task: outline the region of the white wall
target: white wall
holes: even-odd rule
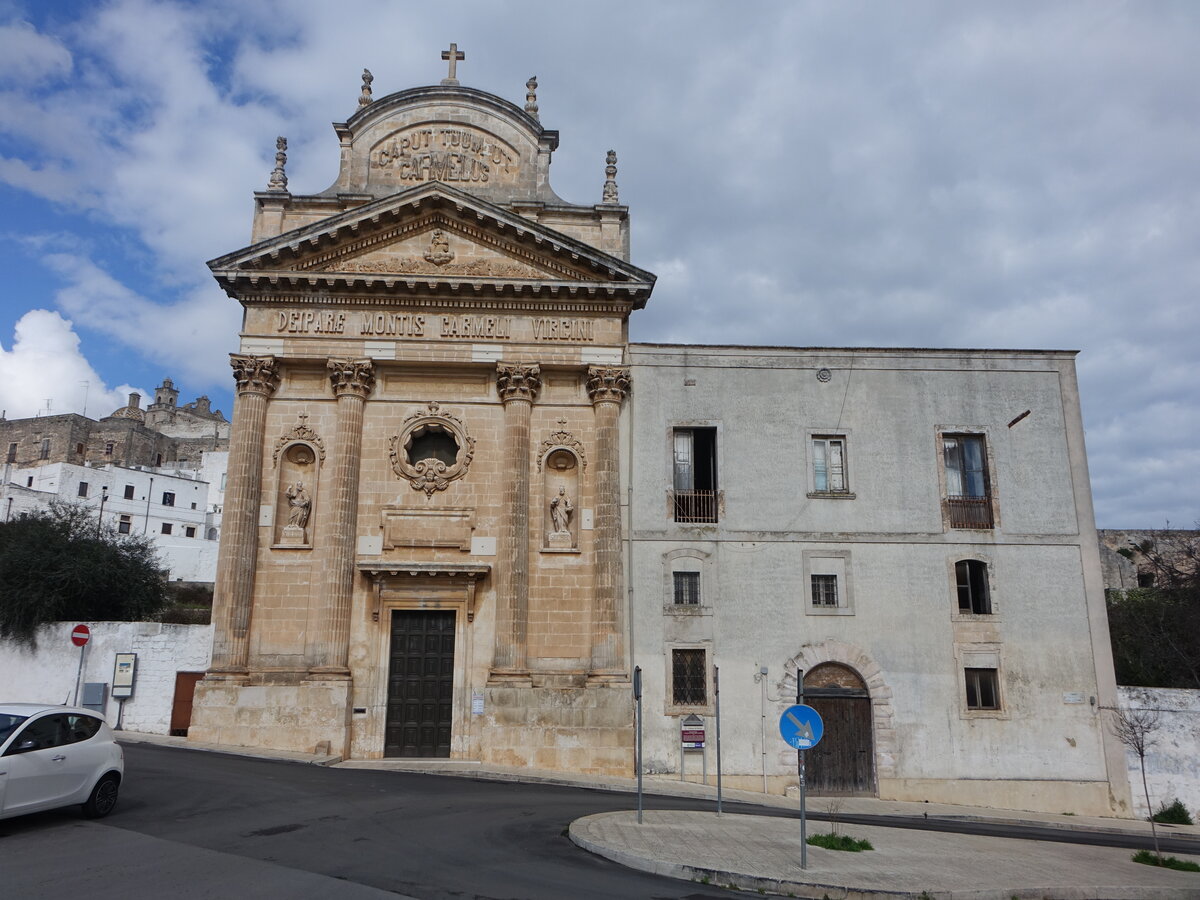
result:
[[[1126,687],[1119,687],[1119,706],[1124,709],[1154,709],[1160,711],[1159,725],[1152,735],[1153,744],[1146,750],[1147,782],[1152,807],[1156,810],[1165,802],[1169,803],[1177,798],[1188,808],[1194,820],[1200,819],[1200,690],[1190,690]],[[1142,786],[1140,764],[1135,753],[1129,751],[1127,755],[1135,809],[1137,816],[1148,816]]]
[[[180,625],[145,622],[87,622],[92,637],[85,649],[82,682],[106,682],[111,686],[116,652],[138,653],[135,692],[125,703],[122,726],[125,730],[164,734],[169,731],[176,673],[205,671],[210,661],[212,625]],[[71,643],[69,635],[77,622],[47,624],[38,631],[36,650],[7,641],[0,642],[0,700],[18,702],[70,703],[74,696],[81,651]],[[109,724],[116,725],[119,702],[109,697],[106,713]]]

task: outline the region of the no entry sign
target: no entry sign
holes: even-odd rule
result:
[[[86,625],[80,624],[75,627],[71,633],[71,641],[75,646],[82,647],[86,645],[90,638],[90,630]]]

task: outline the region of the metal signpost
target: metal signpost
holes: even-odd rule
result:
[[[722,812],[722,773],[720,713],[719,667],[714,666],[715,725],[716,739],[717,792],[717,815],[720,816]]]
[[[85,649],[90,637],[90,630],[85,624],[80,624],[73,629],[70,636],[72,644],[80,648],[80,656],[74,694],[72,700],[72,706],[78,702],[79,686],[83,670]]]
[[[797,750],[800,802],[801,838],[801,869],[807,869],[806,800],[805,765],[804,751],[815,747],[823,735],[823,722],[818,712],[813,708],[803,704],[803,672],[798,672],[797,705],[791,706],[782,714],[779,725],[781,735],[788,744]]]
[[[636,756],[638,805],[637,810],[637,823],[642,825],[643,817],[643,777],[642,754],[642,672],[640,667],[635,667],[633,677],[633,690],[636,707]]]

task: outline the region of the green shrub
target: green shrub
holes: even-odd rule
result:
[[[1153,820],[1158,823],[1181,825],[1194,825],[1193,820],[1188,810],[1177,797],[1169,806],[1165,801],[1153,815]]]
[[[1137,863],[1174,869],[1182,871],[1189,871],[1200,872],[1200,864],[1193,862],[1181,860],[1173,856],[1161,857],[1148,850],[1139,850],[1133,855],[1132,860]]]
[[[824,834],[811,835],[807,839],[808,844],[834,850],[857,852],[874,849],[867,839],[856,839],[848,835],[828,833]]]

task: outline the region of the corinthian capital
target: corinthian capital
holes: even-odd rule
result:
[[[630,391],[630,373],[628,367],[589,367],[586,387],[593,404],[606,401],[620,404]]]
[[[238,393],[253,393],[268,396],[273,393],[278,385],[279,379],[275,356],[256,356],[236,354],[229,354]]]
[[[505,403],[514,400],[523,400],[533,403],[541,389],[540,365],[510,365],[497,363],[497,386],[501,401]]]
[[[345,395],[357,396],[364,399],[371,393],[375,383],[374,367],[371,359],[328,359],[327,366],[334,394],[338,397]]]

